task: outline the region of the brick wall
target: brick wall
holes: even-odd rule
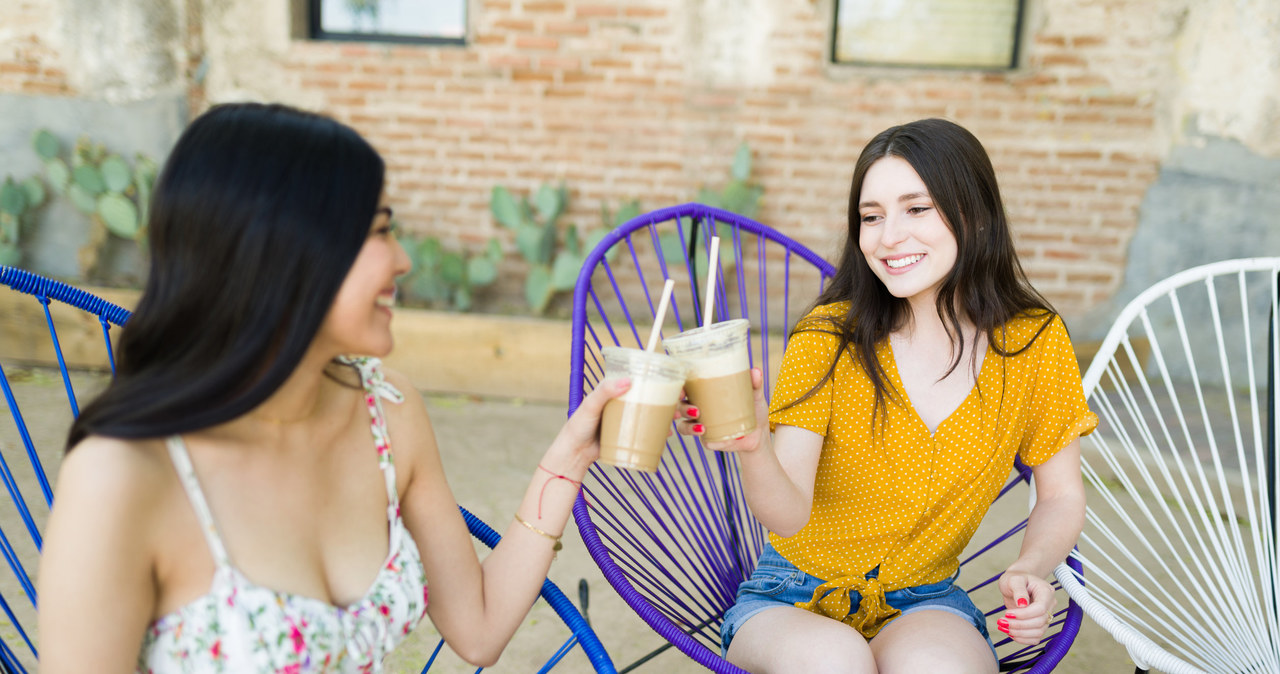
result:
[[[746,139],[755,153],[756,178],[766,189],[761,219],[831,256],[845,229],[849,177],[859,150],[871,136],[889,126],[927,116],[945,116],[970,128],[987,146],[999,174],[1024,265],[1039,288],[1068,316],[1081,315],[1117,289],[1143,194],[1154,179],[1167,132],[1158,125],[1160,101],[1173,69],[1172,38],[1179,26],[1175,5],[1154,0],[1031,0],[1023,69],[997,73],[837,66],[827,63],[834,0],[471,0],[469,42],[465,47],[312,42],[284,37],[253,55],[253,72],[218,60],[221,26],[193,33],[211,58],[205,94],[210,102],[248,96],[289,101],[326,111],[362,130],[384,154],[391,168],[389,190],[406,227],[474,245],[494,234],[510,239],[488,214],[489,189],[497,183],[523,193],[544,182],[566,181],[573,199],[568,221],[599,227],[599,206],[637,198],[646,210],[693,199],[699,184],[722,185],[736,144]],[[14,55],[0,52],[0,91],[68,90],[34,32],[16,48],[33,70],[15,75]],[[280,1],[233,0],[238,12],[281,14]],[[44,20],[34,9],[17,15],[34,24]],[[19,0],[24,8],[53,1]]]
[[[0,92],[37,95],[68,95],[74,93],[61,63],[58,52],[50,43],[48,37],[56,28],[56,17],[48,0],[6,0],[7,7],[0,11]]]

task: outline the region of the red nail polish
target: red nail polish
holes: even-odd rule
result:
[[[690,418],[694,418],[699,416],[699,412],[698,408],[694,407],[689,407],[686,412],[686,416]]]
[[[1028,605],[1028,603],[1027,599],[1023,598],[1019,598],[1017,601],[1017,606],[1020,607],[1024,607]]]
[[[1009,632],[1009,628],[1006,626],[999,626],[998,624],[998,630],[1006,634],[1010,633]]]
[[[696,424],[692,426],[692,431],[695,433],[703,433],[705,429],[703,424]]]
[[[1005,617],[1006,618],[1015,618],[1018,617],[1011,612],[1006,612]]]

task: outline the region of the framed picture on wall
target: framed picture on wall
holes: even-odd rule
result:
[[[457,44],[466,44],[466,0],[308,0],[309,35],[312,39],[331,40]]]
[[[1012,69],[1018,66],[1019,41],[1025,0],[835,0],[835,15],[831,60],[836,63],[870,65],[983,69]]]

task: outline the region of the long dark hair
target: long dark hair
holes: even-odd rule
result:
[[[833,376],[838,360],[848,348],[874,384],[877,410],[893,395],[875,347],[910,319],[909,301],[892,295],[867,264],[859,246],[860,219],[858,205],[865,175],[873,164],[884,157],[898,157],[909,163],[923,181],[933,202],[954,234],[958,247],[955,265],[940,285],[936,300],[936,311],[951,335],[955,356],[945,376],[959,366],[965,343],[960,320],[964,316],[986,335],[995,352],[1007,358],[1026,350],[1056,315],[1050,303],[1030,285],[1018,259],[992,164],[979,140],[960,125],[941,119],[925,119],[889,128],[873,138],[863,150],[855,166],[849,197],[847,236],[834,277],[814,306],[843,301],[852,302],[847,315],[800,322],[795,331],[818,330],[839,336],[839,346],[829,370],[819,383],[796,402],[809,398]],[[995,332],[1019,313],[1044,317],[1044,322],[1027,344],[1008,345]]]
[[[215,106],[191,123],[178,139],[157,181],[149,209],[150,271],[142,297],[119,337],[116,377],[82,412],[69,431],[68,450],[90,433],[122,438],[148,438],[193,431],[231,420],[260,404],[287,379],[310,345],[367,235],[383,189],[384,163],[375,150],[353,129],[329,118],[280,105],[244,103]]]

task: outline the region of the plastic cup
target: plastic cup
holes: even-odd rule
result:
[[[748,348],[749,320],[734,319],[688,330],[664,340],[664,349],[690,368],[684,386],[688,402],[699,409],[699,422],[705,426],[703,442],[718,442],[738,437],[757,428]]]
[[[687,371],[686,365],[667,355],[635,349],[611,346],[602,348],[606,379],[631,378],[631,387],[625,394],[606,403],[603,411],[600,435],[600,462],[625,468],[654,472],[660,463]]]

